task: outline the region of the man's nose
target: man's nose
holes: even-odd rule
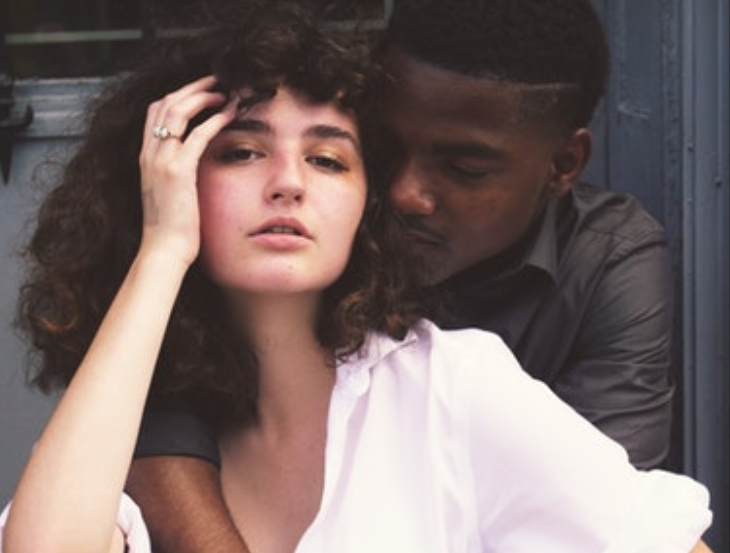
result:
[[[390,201],[397,211],[404,214],[409,214],[428,215],[434,212],[435,206],[435,200],[433,195],[421,178],[410,164],[402,167],[394,176],[390,184],[389,193],[389,197]]]

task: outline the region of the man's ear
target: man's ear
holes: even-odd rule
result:
[[[587,128],[578,128],[569,137],[561,140],[553,156],[551,178],[548,188],[551,197],[561,197],[569,191],[581,175],[590,158],[592,150],[592,134]]]

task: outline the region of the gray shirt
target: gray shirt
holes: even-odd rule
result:
[[[513,350],[527,372],[547,383],[558,395],[610,437],[623,444],[637,468],[661,466],[669,451],[673,390],[671,344],[673,321],[673,285],[665,232],[633,197],[578,183],[571,194],[550,203],[538,228],[512,251],[469,268],[442,284],[455,317],[441,323],[448,327],[478,327],[498,333]]]

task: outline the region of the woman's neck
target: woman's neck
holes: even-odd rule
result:
[[[262,301],[258,296],[254,302],[247,302],[245,316],[237,320],[255,347],[259,363],[258,418],[254,424],[232,429],[221,436],[220,445],[222,463],[221,478],[223,494],[233,519],[252,550],[265,552],[292,551],[316,515],[320,505],[324,481],[325,452],[329,403],[336,376],[332,353],[321,346],[316,338],[316,304],[310,302]]]
[[[231,302],[235,312],[235,319],[252,344],[257,355],[259,367],[258,430],[280,434],[299,427],[309,416],[322,417],[322,404],[328,404],[335,377],[334,356],[332,352],[321,346],[316,336],[317,300],[305,296],[269,297],[257,297]]]

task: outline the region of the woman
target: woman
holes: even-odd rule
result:
[[[5,552],[74,551],[150,551],[142,519],[122,492],[148,390],[159,401],[187,401],[219,424],[222,461],[221,482],[226,502],[246,543],[254,553],[328,551],[690,551],[710,521],[705,489],[688,479],[664,473],[635,472],[622,451],[526,375],[496,336],[476,331],[442,332],[419,317],[391,235],[388,212],[379,204],[377,190],[368,186],[370,68],[354,48],[334,40],[294,3],[262,2],[220,19],[208,31],[144,66],[96,110],[87,140],[69,166],[63,183],[44,205],[33,241],[34,268],[24,292],[20,315],[44,358],[37,380],[41,386],[67,385],[67,390],[37,444],[11,506],[3,538]],[[515,398],[528,398],[533,409],[529,417],[513,405]]]

